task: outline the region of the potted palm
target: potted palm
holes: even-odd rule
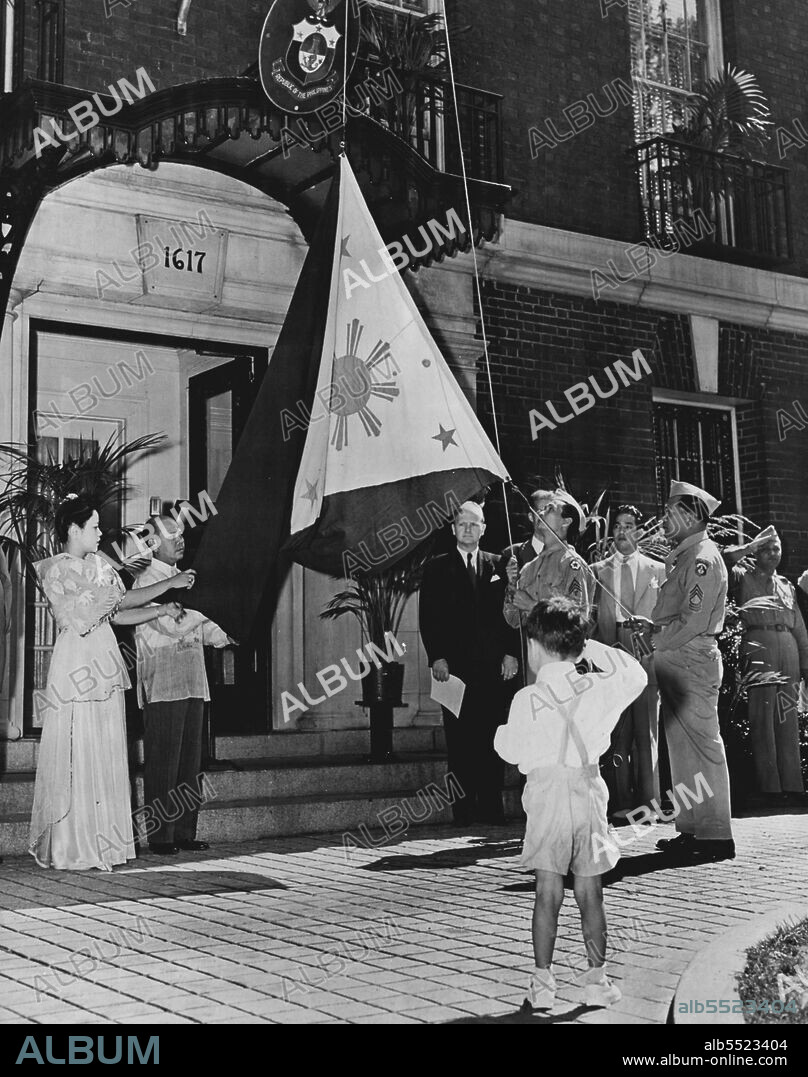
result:
[[[446,37],[442,16],[436,13],[424,16],[413,13],[394,13],[370,9],[363,18],[362,33],[363,52],[366,60],[372,67],[390,69],[402,90],[390,100],[369,104],[371,117],[386,126],[400,137],[409,141],[416,122],[419,98],[429,91],[432,97],[431,106],[439,113],[444,105],[442,87],[436,76],[442,75],[447,53]]]
[[[772,123],[769,105],[754,75],[729,65],[716,77],[707,81],[687,102],[685,122],[674,127],[670,140],[685,147],[684,151],[671,150],[671,159],[666,169],[674,197],[671,204],[679,208],[680,218],[688,220],[703,216],[714,228],[714,241],[730,247],[741,245],[737,233],[747,216],[747,203],[755,196],[754,170],[762,167],[758,159],[766,150]]]
[[[34,449],[12,444],[0,444],[0,460],[6,469],[0,471],[0,538],[19,560],[21,569],[37,590],[27,591],[26,646],[45,653],[52,646],[53,623],[33,564],[59,552],[54,527],[56,508],[71,493],[86,495],[97,507],[103,529],[111,533],[118,525],[121,500],[131,487],[125,478],[125,468],[131,458],[155,448],[165,440],[165,435],[148,435],[123,444],[113,435],[105,445],[80,439],[60,463],[43,441]],[[26,666],[33,679],[28,688],[43,689],[44,666],[27,662]],[[34,715],[34,729],[40,728]]]
[[[406,604],[421,584],[424,567],[432,550],[433,540],[427,540],[398,564],[376,575],[355,578],[331,599],[320,615],[322,619],[333,621],[350,614],[358,621],[363,638],[385,654],[389,654],[388,639],[397,639]],[[362,679],[362,707],[370,709],[371,761],[388,761],[392,756],[393,708],[402,706],[404,663],[381,658]]]
[[[84,495],[97,505],[102,524],[114,526],[118,504],[131,487],[124,477],[126,464],[131,457],[150,451],[166,440],[164,434],[146,436],[121,444],[115,434],[104,444],[78,439],[78,449],[58,462],[49,451],[42,452],[13,444],[0,444],[0,460],[6,459],[6,471],[0,471],[0,518],[5,523],[1,536],[11,548],[18,551],[25,567],[30,568],[35,562],[58,553],[54,527],[56,507],[71,493]]]

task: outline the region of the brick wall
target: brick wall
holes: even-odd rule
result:
[[[469,32],[452,34],[458,81],[502,94],[503,137],[506,179],[516,191],[509,215],[524,220],[573,231],[631,240],[638,238],[640,226],[638,202],[628,150],[633,143],[632,107],[621,105],[613,114],[553,148],[539,148],[531,158],[530,128],[547,131],[547,119],[561,135],[572,131],[563,109],[593,93],[602,111],[607,111],[608,97],[603,87],[619,78],[630,84],[630,50],[626,10],[613,8],[607,20],[601,17],[598,0],[568,4],[555,0],[521,0],[493,5],[490,0],[447,0],[450,31],[469,25]]]
[[[485,282],[484,303],[503,458],[517,484],[527,492],[536,481],[552,482],[557,467],[578,499],[592,503],[607,488],[613,503],[629,500],[649,512],[658,512],[651,417],[653,388],[694,392],[692,349],[687,319],[680,315],[554,295],[528,288]],[[777,412],[799,399],[808,413],[808,337],[722,324],[720,338],[719,394],[748,400],[737,408],[741,490],[745,515],[761,524],[771,522],[783,530],[786,541],[785,571],[795,576],[808,566],[808,490],[799,438],[808,450],[808,431],[791,431],[785,441],[779,441]],[[546,401],[553,401],[560,415],[571,415],[564,391],[595,374],[605,390],[609,385],[603,370],[621,359],[633,366],[630,356],[637,347],[645,353],[653,375],[623,388],[614,396],[554,430],[544,429],[533,441],[529,415],[532,408],[549,417]],[[491,432],[487,377],[482,369],[478,381],[479,412]],[[501,513],[495,508],[491,531],[494,547],[503,538]]]
[[[808,100],[805,87],[808,82],[808,53],[805,48],[808,37],[808,4],[799,0],[722,0],[722,22],[724,30],[725,59],[755,75],[768,99],[776,128],[793,130],[794,120],[801,120],[804,130],[808,132]],[[808,146],[787,148],[785,158],[781,159],[774,138],[767,160],[790,169],[793,229],[796,259],[801,272],[808,273],[808,214],[804,211],[808,203]]]
[[[66,0],[65,83],[97,91],[131,74],[140,66],[144,66],[158,89],[206,77],[239,75],[257,59],[261,28],[269,7],[267,0],[193,0],[190,11],[187,36],[177,35],[178,0],[130,0],[130,7],[107,0],[108,18],[105,14],[105,0]],[[33,11],[29,21],[36,21]]]

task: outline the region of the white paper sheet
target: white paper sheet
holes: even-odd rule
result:
[[[459,717],[466,688],[465,683],[458,678],[450,675],[448,682],[440,683],[432,676],[431,698],[450,711],[455,717]]]

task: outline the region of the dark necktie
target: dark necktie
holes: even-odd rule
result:
[[[621,594],[621,604],[630,614],[634,613],[635,590],[632,575],[632,571],[629,562],[624,560],[621,567],[621,578],[620,582]]]
[[[476,590],[477,582],[476,567],[474,561],[474,555],[468,552],[467,557],[467,572],[473,589]]]

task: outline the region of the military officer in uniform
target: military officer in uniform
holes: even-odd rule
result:
[[[537,554],[520,569],[518,552],[513,549],[507,565],[508,583],[504,607],[504,617],[512,629],[522,627],[538,601],[558,597],[568,597],[579,603],[588,619],[591,610],[590,589],[590,572],[569,542],[573,540],[582,522],[580,510],[572,499],[561,490],[553,492],[537,491],[532,500],[535,517],[535,531],[529,545]]]
[[[800,680],[808,679],[808,636],[793,584],[776,572],[782,558],[782,544],[774,527],[768,527],[750,543],[724,550],[724,556],[730,567],[730,592],[738,604],[745,631],[743,653],[750,661],[753,672],[779,674],[787,680],[785,684],[750,685],[748,693],[750,735],[758,791],[768,798],[802,801],[804,790],[801,770],[797,700]],[[738,564],[748,557],[754,562],[748,567]]]
[[[717,707],[723,669],[717,639],[723,628],[729,577],[719,549],[706,535],[707,522],[721,502],[690,483],[673,482],[665,513],[664,529],[675,547],[666,560],[667,575],[654,610],[654,666],[660,693],[674,789],[680,811],[675,822],[679,837],[658,842],[657,847],[688,862],[735,858],[735,847],[731,831],[729,780],[725,748],[720,734]]]

